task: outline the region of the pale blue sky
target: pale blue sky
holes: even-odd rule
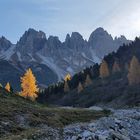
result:
[[[64,40],[67,33],[70,33],[74,31],[77,31],[81,33],[85,39],[88,39],[90,33],[98,27],[103,27],[110,33],[114,36],[118,36],[121,34],[126,36],[127,38],[132,39],[136,36],[140,36],[140,0],[0,0],[0,36],[2,35],[6,37],[14,43],[16,43],[24,32],[26,30],[29,28],[33,28],[37,30],[41,30],[45,32],[47,37],[50,35],[54,35],[59,36],[60,40]]]

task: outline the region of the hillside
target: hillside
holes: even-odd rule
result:
[[[135,106],[140,105],[140,92],[139,94],[140,89],[139,85],[135,86],[129,86],[127,80],[128,79],[122,79],[119,74],[118,76],[113,76],[103,81],[105,82],[103,84],[101,79],[99,79],[93,80],[93,84],[83,90],[81,93],[77,93],[77,89],[73,90],[68,93],[56,93],[58,94],[52,93],[54,94],[48,95],[49,94],[43,96],[44,98],[40,102],[46,103],[59,105],[66,106],[84,107],[88,107],[96,105],[98,106],[102,106],[118,108],[125,107],[131,107]]]
[[[99,72],[100,65],[97,64],[88,68],[85,69],[79,73],[75,74],[72,78],[68,83],[70,89],[67,93],[64,90],[65,83],[59,83],[55,85],[50,86],[50,87],[40,94],[38,101],[43,103],[58,104],[56,105],[74,106],[87,107],[96,105],[100,106],[117,107],[115,108],[138,106],[140,105],[140,89],[139,84],[129,85],[127,76],[128,74],[130,62],[133,56],[137,56],[139,63],[140,57],[140,39],[136,38],[134,42],[133,42],[128,45],[124,45],[119,48],[117,52],[114,52],[104,57],[104,59],[108,65],[109,72],[109,76],[106,78],[101,79]],[[84,86],[87,74],[88,75],[89,75],[92,81],[92,82],[89,86],[84,88],[79,94],[78,92],[78,84],[80,83]],[[119,65],[119,67],[120,71],[113,73],[112,68],[113,70],[113,65],[116,61]]]
[[[0,140],[20,140],[27,139],[44,140],[45,138],[52,139],[56,138],[57,137],[58,139],[62,139],[63,127],[70,124],[74,123],[83,122],[89,122],[89,121],[98,119],[101,117],[109,115],[109,111],[96,111],[84,109],[70,109],[51,107],[47,107],[37,103],[29,101],[15,95],[11,95],[11,94],[2,89],[0,89],[0,136]]]

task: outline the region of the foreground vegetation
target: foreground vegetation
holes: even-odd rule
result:
[[[22,97],[10,94],[3,89],[0,89],[0,135],[0,139],[4,140],[5,139],[12,139],[16,140],[17,139],[19,140],[23,138],[29,138],[31,137],[44,127],[50,127],[56,129],[60,129],[60,134],[61,132],[61,128],[62,128],[67,125],[74,123],[83,122],[89,122],[89,121],[97,119],[101,117],[109,115],[109,111],[96,111],[84,109],[70,109],[54,107],[48,107],[38,104],[38,103],[23,99]],[[48,132],[45,129],[46,133]],[[50,130],[49,128],[48,131]]]

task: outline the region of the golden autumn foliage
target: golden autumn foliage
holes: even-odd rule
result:
[[[8,82],[5,87],[5,88],[9,93],[11,88],[11,87],[9,82]]]
[[[120,72],[121,71],[120,68],[119,64],[115,61],[113,65],[112,72],[113,73]]]
[[[21,89],[22,87],[21,95],[22,97],[27,98],[33,101],[36,99],[38,95],[37,94],[39,90],[37,87],[36,83],[36,79],[34,75],[33,74],[31,69],[28,69],[24,75],[25,76],[21,77]]]
[[[129,72],[127,76],[128,77],[129,85],[138,84],[140,84],[140,64],[138,60],[134,55],[130,63]]]
[[[67,74],[64,79],[66,81],[72,80],[71,79],[71,75],[69,74]]]
[[[86,87],[92,84],[92,81],[89,75],[87,75],[86,78],[85,83],[85,87]]]
[[[83,87],[81,83],[82,82],[79,82],[78,86],[77,90],[78,88],[78,93],[82,92],[84,88]]]
[[[100,66],[100,76],[101,78],[105,78],[109,76],[109,70],[107,62],[104,60],[103,60]]]
[[[64,92],[69,92],[70,90],[68,83],[68,81],[65,81],[64,86]]]

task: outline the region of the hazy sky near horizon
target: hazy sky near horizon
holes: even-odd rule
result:
[[[137,36],[140,36],[140,0],[0,0],[0,36],[4,36],[14,43],[16,43],[25,31],[29,28],[33,28],[37,30],[41,30],[45,32],[47,37],[50,35],[58,36],[62,40],[64,40],[67,33],[75,32],[76,31],[82,34],[85,39],[89,39],[88,38],[92,31],[99,27],[102,27],[114,36],[125,35],[129,39],[133,39]]]

